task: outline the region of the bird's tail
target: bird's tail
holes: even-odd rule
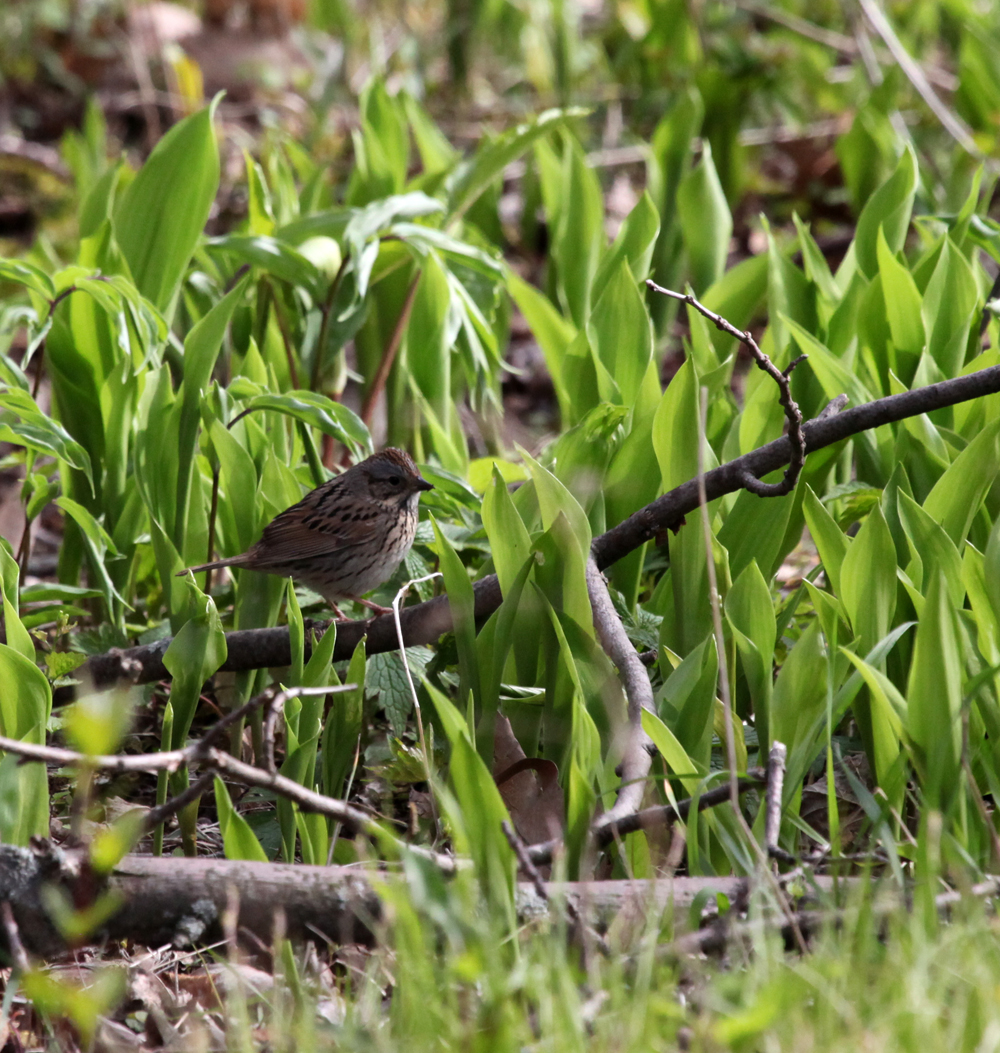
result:
[[[246,562],[246,554],[242,554],[237,556],[227,558],[191,567],[185,569],[177,574],[177,576],[183,576],[190,572],[197,573],[227,567],[234,567],[244,566]]]

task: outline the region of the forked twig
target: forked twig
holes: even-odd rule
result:
[[[746,469],[740,474],[740,480],[746,489],[760,497],[776,497],[786,495],[794,489],[805,462],[806,446],[801,410],[792,397],[790,387],[790,374],[807,356],[801,355],[790,363],[782,372],[761,349],[749,330],[741,331],[726,319],[701,303],[691,294],[685,294],[664,288],[648,278],[646,285],[653,291],[684,303],[698,311],[721,331],[737,339],[747,347],[758,366],[774,380],[779,390],[779,399],[788,423],[788,437],[792,446],[792,457],[781,481],[773,484],[765,483]]]

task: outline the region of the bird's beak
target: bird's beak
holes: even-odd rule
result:
[[[416,491],[426,491],[433,490],[434,486],[421,476],[418,476],[414,484]]]

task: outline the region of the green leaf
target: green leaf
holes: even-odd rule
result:
[[[293,286],[299,287],[307,291],[316,303],[324,294],[328,280],[325,274],[311,261],[290,245],[276,238],[264,235],[251,236],[237,235],[227,235],[208,240],[205,247],[212,253],[220,253],[231,257],[240,264],[246,264],[260,269]]]
[[[492,479],[483,496],[482,509],[483,524],[486,531],[503,596],[506,597],[531,551],[531,540],[523,521],[514,506],[503,477],[494,465]]]
[[[45,300],[51,301],[56,295],[56,289],[50,277],[41,269],[28,261],[9,259],[0,260],[0,279],[21,284]]]
[[[51,688],[45,675],[30,659],[9,645],[0,644],[0,681],[5,686],[0,693],[0,733],[7,737],[44,744],[44,736],[51,707]]]
[[[946,236],[936,266],[924,293],[923,308],[924,321],[929,333],[928,350],[947,377],[956,376],[964,363],[971,325],[979,319],[975,310],[980,297],[974,272],[965,257],[954,245],[950,238]]]
[[[627,259],[622,259],[607,281],[603,292],[591,313],[588,332],[592,346],[602,362],[617,383],[624,405],[633,406],[638,399],[647,370],[653,354],[653,334],[645,302],[638,289]]]
[[[587,111],[579,108],[547,110],[531,120],[494,138],[485,140],[471,159],[458,166],[447,184],[449,196],[448,212],[453,217],[459,217],[467,211],[484,190],[492,184],[509,164],[523,155],[535,141],[571,120],[585,116]]]
[[[219,184],[219,158],[213,123],[214,103],[180,122],[159,141],[140,171],[119,198],[114,219],[116,237],[139,291],[161,311],[166,312],[174,299],[185,270],[204,229]]]
[[[557,266],[557,287],[562,305],[578,329],[582,329],[590,317],[592,298],[592,286],[604,241],[603,225],[604,207],[599,181],[587,162],[578,143],[573,139],[565,146],[561,180],[562,199],[556,220],[551,255]]]
[[[879,504],[874,506],[848,550],[841,565],[839,595],[849,616],[853,630],[860,638],[861,651],[866,653],[889,632],[896,605],[897,587],[895,546]]]
[[[317,429],[348,446],[355,456],[369,456],[374,450],[371,436],[367,427],[351,409],[321,394],[309,391],[294,390],[280,394],[265,393],[250,398],[243,406],[241,412],[264,410],[278,412]]]
[[[987,424],[958,456],[937,482],[924,502],[923,507],[930,517],[940,524],[955,544],[960,545],[967,535],[974,519],[996,478],[1000,465],[1000,419],[995,419]]]
[[[902,249],[908,228],[918,180],[918,165],[912,148],[908,143],[891,177],[869,197],[858,220],[854,244],[856,260],[861,271],[867,278],[873,279],[878,272],[877,242],[881,228],[889,251],[894,254]]]
[[[432,518],[440,569],[443,576],[453,623],[459,660],[460,677],[459,698],[464,702],[471,690],[477,709],[481,714],[483,703],[476,643],[475,598],[468,572],[455,550],[441,530],[436,520]]]
[[[197,611],[174,637],[163,656],[164,666],[173,677],[170,698],[174,714],[172,741],[163,745],[166,750],[183,748],[198,705],[202,686],[208,678],[216,672],[226,659],[227,651],[226,637],[213,600],[198,589],[189,576],[188,585],[191,601]]]
[[[961,747],[962,665],[959,648],[960,631],[945,575],[931,563],[924,607],[918,625],[907,687],[908,727],[914,743],[924,757],[926,776],[925,790],[927,806],[943,809],[958,790]]]
[[[21,621],[19,614],[19,567],[6,539],[0,538],[0,585],[2,585],[2,597],[6,643],[33,664],[36,659],[35,647],[31,637]]]
[[[661,488],[665,493],[698,475],[698,422],[699,406],[697,378],[693,362],[688,358],[677,372],[664,393],[655,414],[652,427],[652,441],[661,472]],[[714,463],[706,463],[706,470],[714,467]]]
[[[177,486],[175,514],[172,537],[178,550],[182,549],[187,535],[188,501],[194,464],[194,453],[201,412],[201,401],[212,374],[226,330],[235,309],[243,297],[246,283],[244,278],[191,329],[184,342],[184,378],[175,411],[179,414],[177,426]]]
[[[449,776],[461,811],[449,808],[449,818],[453,824],[458,824],[467,842],[479,880],[494,903],[505,905],[509,914],[513,900],[515,862],[513,853],[501,829],[501,823],[511,820],[489,769],[476,751],[464,718],[450,701],[425,679],[423,683],[451,745]]]
[[[944,574],[951,599],[956,608],[962,607],[964,596],[961,561],[957,547],[939,523],[934,519],[906,493],[900,492],[898,496],[898,513],[909,543],[914,562],[907,569],[922,593],[926,596],[928,589],[939,572]]]
[[[644,731],[649,735],[673,775],[679,778],[689,794],[695,794],[701,777],[696,764],[687,753],[674,734],[656,714],[643,710],[641,717]]]
[[[765,744],[769,742],[769,716],[773,679],[772,669],[776,632],[774,608],[769,589],[755,559],[751,559],[736,579],[726,595],[725,612],[732,628],[745,673],[753,705],[754,719],[759,741]]]
[[[697,295],[710,287],[723,273],[733,229],[732,217],[715,168],[709,143],[704,140],[702,158],[682,180],[677,192],[678,217],[690,265],[691,283]]]
[[[823,644],[819,619],[812,622],[788,654],[775,682],[772,698],[771,721],[771,739],[785,743],[790,755],[799,747],[809,742],[809,729],[816,718],[825,712],[828,664]],[[795,793],[797,786],[786,786],[786,796]]]
[[[386,714],[394,734],[401,738],[405,733],[413,702],[411,690],[398,651],[388,653],[372,655],[367,663],[367,684],[369,691],[378,693],[379,702]],[[432,656],[432,652],[423,646],[406,648],[406,659],[415,682],[421,677]]]
[[[366,673],[366,657],[364,639],[355,648],[345,678],[345,684],[356,684],[354,691],[338,693],[332,696],[332,700],[321,739],[321,767],[323,793],[339,799],[345,795],[347,781],[351,774],[364,725],[364,704]]]
[[[870,692],[872,736],[875,758],[875,771],[877,784],[884,788],[889,784],[891,773],[896,762],[908,717],[907,703],[896,687],[884,673],[847,649],[841,647],[841,653],[848,658],[861,674]]]
[[[922,299],[911,274],[896,258],[889,248],[883,230],[879,227],[877,241],[877,257],[887,315],[893,342],[897,350],[907,352],[914,356],[919,356],[925,344],[924,326],[921,315]]]
[[[835,595],[841,596],[841,568],[848,551],[849,542],[846,536],[809,486],[807,484],[803,501],[803,507],[806,523],[819,551],[823,564],[825,573]]]
[[[234,808],[225,785],[220,778],[216,777],[214,783],[216,805],[226,858],[234,860],[249,860],[263,862],[270,862],[259,841],[247,822]]]
[[[92,466],[89,454],[61,425],[43,413],[27,391],[17,388],[8,388],[0,393],[0,441],[10,442],[61,459],[72,467],[83,471],[93,488]]]
[[[547,367],[552,377],[564,422],[572,420],[571,404],[564,380],[564,368],[567,351],[577,334],[576,328],[553,305],[547,297],[523,280],[514,271],[508,271],[506,280],[507,290],[526,320],[541,349]]]
[[[594,280],[593,295],[595,301],[599,301],[609,280],[617,271],[622,261],[626,261],[636,283],[642,283],[649,273],[653,251],[660,228],[660,218],[647,189],[624,221],[615,240],[603,256]]]

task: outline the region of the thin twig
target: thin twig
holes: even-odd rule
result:
[[[519,868],[531,881],[536,893],[543,902],[550,904],[551,900],[545,881],[527,852],[525,844],[508,820],[502,820],[501,828],[509,844],[518,860]],[[566,914],[572,924],[582,936],[593,943],[604,957],[610,956],[610,949],[605,939],[583,920],[576,906],[569,897],[564,897],[564,905]]]
[[[800,355],[782,371],[762,351],[749,330],[741,331],[727,320],[701,303],[691,294],[682,294],[661,286],[647,278],[647,286],[654,291],[684,303],[698,311],[721,331],[737,339],[747,347],[758,366],[774,380],[779,390],[779,399],[788,423],[788,437],[792,445],[792,457],[781,481],[773,484],[764,483],[750,471],[743,472],[741,478],[744,487],[758,496],[765,497],[783,496],[794,489],[805,462],[806,446],[801,411],[791,394],[789,374],[808,356]]]
[[[216,774],[214,770],[209,770],[201,775],[182,792],[167,800],[162,804],[150,809],[143,817],[143,829],[144,835],[150,833],[169,818],[180,811],[193,801],[199,798],[213,784]]]
[[[685,822],[695,802],[694,798],[685,798],[673,805],[659,805],[626,815],[614,821],[601,823],[601,816],[594,825],[593,836],[596,848],[605,848],[618,838],[640,830],[658,829],[675,822]],[[527,846],[526,851],[536,865],[550,864],[564,843],[560,838]],[[728,783],[701,794],[697,799],[695,809],[699,812],[729,801],[731,791]],[[759,787],[764,781],[763,771],[740,779],[738,785],[741,794]]]

